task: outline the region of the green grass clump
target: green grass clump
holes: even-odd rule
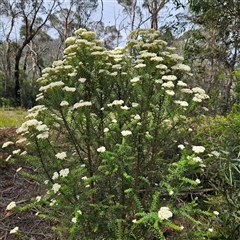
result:
[[[25,121],[25,117],[27,113],[26,110],[22,109],[7,109],[0,108],[0,128],[17,127],[18,127]]]

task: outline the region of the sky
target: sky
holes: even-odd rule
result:
[[[123,8],[118,4],[117,0],[103,0],[103,5],[102,20],[106,26],[116,25],[118,29],[126,29],[121,31],[123,37],[122,41],[126,41],[127,37],[129,33],[130,29],[129,30],[130,17],[123,13]],[[169,13],[171,10],[171,5],[170,7],[166,7],[160,11],[159,17],[161,15],[160,22],[166,22],[166,19],[164,19]],[[99,21],[101,18],[101,1],[99,0],[99,6],[97,10],[93,15],[92,18],[93,21]],[[19,30],[20,24],[21,23],[17,24],[12,33],[12,38],[16,38],[13,40],[17,40],[17,36],[19,35]],[[144,25],[140,26],[143,27],[150,27],[150,21],[147,21]],[[146,15],[145,16],[146,19],[149,15],[149,14],[147,10],[144,10]],[[142,0],[138,0],[137,4],[141,6],[142,4]],[[10,23],[5,22],[4,25],[6,28]],[[1,23],[3,23],[5,19],[1,19],[1,15],[0,18]],[[1,37],[2,33],[0,31],[0,39]],[[136,17],[136,25],[138,21]],[[174,16],[175,12],[173,12]]]
[[[104,22],[105,26],[110,25],[116,25],[118,29],[122,29],[127,27],[129,28],[124,31],[124,30],[120,31],[123,37],[123,42],[126,41],[128,35],[130,31],[129,25],[130,21],[130,17],[123,13],[123,6],[122,8],[120,4],[118,4],[117,0],[103,0],[103,10],[102,21]],[[170,12],[171,14],[172,12],[173,16],[178,12],[174,10],[172,10],[173,6],[174,5],[168,5],[162,9],[159,14],[160,22],[166,23],[167,21],[171,21],[171,19],[166,19]],[[97,10],[94,14],[92,18],[94,20],[98,21],[101,17],[101,7],[102,9],[101,1],[99,0],[99,6]],[[138,0],[137,5],[141,7],[141,8],[144,13],[144,19],[145,19],[151,16],[150,15],[147,9],[143,9],[141,6],[143,1],[142,0]],[[140,27],[144,28],[150,28],[151,23],[150,24],[150,20],[145,22],[146,23]],[[135,24],[137,25],[138,23],[138,19],[136,14]]]

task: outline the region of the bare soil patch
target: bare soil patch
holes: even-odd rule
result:
[[[56,235],[52,230],[52,226],[50,222],[44,219],[41,219],[35,215],[37,213],[37,209],[31,208],[33,209],[21,212],[6,211],[6,208],[9,203],[13,201],[16,202],[17,206],[23,206],[30,202],[31,198],[33,198],[41,194],[41,188],[40,184],[36,181],[22,176],[20,172],[15,171],[21,167],[25,170],[32,171],[31,167],[28,166],[24,163],[19,163],[11,164],[6,162],[5,160],[9,154],[2,148],[2,143],[9,141],[14,141],[19,138],[16,133],[16,128],[4,128],[0,130],[0,240],[11,240],[24,239],[13,234],[9,234],[11,230],[16,227],[19,227],[19,232],[24,235],[28,237],[27,239],[33,240],[52,239],[58,239]]]

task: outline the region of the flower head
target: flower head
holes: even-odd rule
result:
[[[49,132],[44,132],[37,135],[38,140],[39,139],[47,139],[49,136]]]
[[[6,210],[11,210],[16,207],[16,202],[12,201],[14,202],[9,203],[6,208]]]
[[[66,101],[62,101],[60,104],[60,106],[68,106],[70,104]]]
[[[71,45],[75,43],[76,39],[76,37],[68,37],[65,41],[66,44],[70,44]]]
[[[103,132],[104,130],[104,134],[105,133],[109,131],[109,128],[104,128]]]
[[[73,217],[71,221],[74,223],[78,222],[77,221],[76,217]]]
[[[11,141],[7,141],[9,142],[5,142],[2,146],[2,148],[4,148],[10,145],[13,145],[15,143]]]
[[[83,101],[81,100],[80,102],[76,103],[73,105],[73,109],[77,109],[85,106],[90,106],[93,104],[89,101]]]
[[[56,203],[56,200],[55,199],[51,199],[51,201],[49,205],[52,206]]]
[[[170,95],[171,96],[175,95],[175,92],[172,90],[166,90],[166,94]]]
[[[169,194],[171,197],[174,193],[174,191],[172,189],[170,192],[169,190]]]
[[[166,80],[171,81],[177,80],[177,77],[174,75],[166,75],[162,77],[162,80]]]
[[[183,107],[187,107],[189,105],[188,102],[179,100],[176,100],[175,103],[178,104]]]
[[[61,186],[60,184],[56,183],[54,183],[52,187],[52,191],[53,189],[54,193],[57,193],[59,190]]]
[[[161,207],[159,211],[158,212],[158,217],[162,220],[166,220],[172,217],[173,215],[173,214],[168,207]]]
[[[186,147],[182,144],[180,144],[179,146],[178,144],[178,148],[182,150]]]
[[[163,82],[162,87],[170,88],[173,88],[174,86],[173,82],[171,81],[169,81],[164,83]]]
[[[61,159],[62,160],[66,158],[67,157],[66,152],[60,152],[62,153],[58,153],[55,155],[57,159]]]
[[[71,87],[66,86],[62,89],[68,92],[75,92],[76,90],[76,88],[72,87]]]
[[[138,107],[140,105],[137,103],[133,102],[132,105],[132,107]]]
[[[201,146],[192,146],[192,151],[196,153],[203,153],[205,151],[205,147]]]
[[[21,149],[17,149],[17,150],[12,151],[12,154],[14,154],[18,155],[21,151]]]
[[[219,214],[219,212],[217,211],[213,211],[214,215],[218,216]]]
[[[10,231],[10,234],[15,234],[19,231],[19,227],[16,227]]]
[[[203,163],[202,159],[201,158],[197,156],[198,157],[193,157],[193,160],[196,162]]]
[[[220,155],[220,152],[214,150],[214,151],[211,152],[211,154],[217,157],[221,156]]]
[[[37,203],[38,202],[41,200],[41,196],[37,196],[36,199]]]
[[[79,80],[78,81],[82,83],[84,83],[86,80],[86,78],[79,78]]]
[[[102,146],[98,148],[97,151],[98,152],[102,153],[106,151],[106,148],[103,146]]]
[[[139,81],[140,79],[139,75],[138,77],[135,77],[129,81],[132,83],[135,83]]]
[[[132,134],[132,132],[128,130],[124,130],[122,131],[121,132],[122,136],[127,136]]]
[[[200,179],[196,179],[195,181],[198,185],[199,184],[201,183]]]
[[[59,175],[62,177],[67,177],[69,173],[69,168],[65,168],[65,169],[60,170]]]
[[[187,65],[183,64],[177,64],[171,67],[173,70],[178,70],[188,72],[192,69]]]

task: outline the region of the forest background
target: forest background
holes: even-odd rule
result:
[[[112,49],[124,43],[131,31],[140,28],[152,28],[160,30],[161,38],[177,48],[179,54],[185,56],[185,63],[190,65],[195,76],[194,84],[204,88],[211,97],[211,113],[227,114],[238,97],[237,79],[232,73],[238,68],[239,60],[239,1],[156,1],[116,1],[112,6],[119,4],[120,11],[116,9],[112,19],[107,19],[105,9],[110,1],[8,1],[2,0],[0,6],[1,25],[0,34],[0,52],[1,56],[0,69],[0,105],[20,106],[30,108],[36,104],[35,96],[39,87],[35,80],[42,75],[42,70],[54,60],[62,59],[66,39],[77,29],[83,27],[96,32],[99,39],[104,39],[106,49]]]

